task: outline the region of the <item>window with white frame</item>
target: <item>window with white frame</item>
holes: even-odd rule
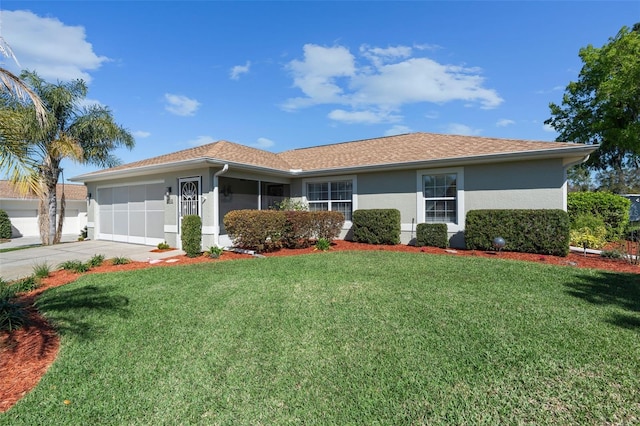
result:
[[[439,173],[435,174],[422,174],[422,187],[424,203],[424,221],[427,223],[458,223],[458,173]]]
[[[308,205],[310,211],[337,211],[343,213],[346,221],[351,221],[352,217],[352,212],[353,182],[350,180],[338,181],[312,182],[307,183],[306,193]]]

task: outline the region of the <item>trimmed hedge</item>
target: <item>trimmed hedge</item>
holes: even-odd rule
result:
[[[303,248],[311,246],[311,240],[315,233],[313,215],[309,211],[289,210],[284,212],[286,218],[285,227],[282,237],[282,242],[285,248]]]
[[[379,244],[394,245],[400,243],[401,222],[400,211],[396,209],[370,209],[366,210],[357,210],[353,212],[353,241],[371,244]]]
[[[313,211],[311,212],[315,239],[325,239],[330,241],[338,237],[343,226],[345,219],[343,213],[332,211]]]
[[[233,240],[234,245],[242,248],[255,250],[261,252],[274,250],[281,247],[281,241],[282,237],[285,232],[286,222],[286,216],[284,211],[268,210],[253,210],[246,209],[231,211],[225,215],[223,220],[224,226],[227,232]]]
[[[467,213],[465,227],[465,241],[468,249],[487,250],[493,249],[492,243],[494,238],[499,236],[505,239],[506,243],[504,250],[520,252],[566,256],[569,252],[569,234],[570,228],[568,215],[564,210],[546,209],[540,210],[472,210]]]
[[[574,192],[568,194],[567,203],[567,210],[572,224],[580,215],[588,215],[600,217],[603,219],[607,232],[606,240],[613,241],[623,237],[627,225],[629,221],[629,216],[631,201],[625,197],[607,192]]]
[[[188,257],[197,257],[201,255],[202,223],[201,218],[197,215],[187,215],[182,218],[181,233],[182,248]]]
[[[298,248],[309,247],[314,239],[322,239],[331,240],[339,236],[344,222],[343,213],[327,211],[288,211],[266,210],[235,210],[226,214],[223,220],[226,231],[233,239],[234,245],[242,248],[255,250],[260,252],[274,250],[284,247],[291,248]]]
[[[10,239],[12,236],[12,226],[10,220],[6,211],[0,209],[0,239]]]
[[[417,225],[416,232],[416,246],[420,247],[425,246],[444,248],[447,248],[449,244],[448,231],[447,225],[443,223],[421,223]]]

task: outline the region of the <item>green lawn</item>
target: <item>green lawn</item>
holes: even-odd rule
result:
[[[640,420],[640,276],[480,258],[375,251],[371,252],[341,252],[223,262],[185,267],[159,267],[124,273],[88,275],[72,284],[48,291],[39,301],[39,308],[59,327],[63,343],[58,358],[36,389],[0,418],[0,424],[23,425],[103,424],[128,425],[223,424],[227,425],[318,424],[409,425],[424,424],[638,424]]]

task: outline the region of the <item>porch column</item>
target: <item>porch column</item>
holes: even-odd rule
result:
[[[219,243],[220,227],[219,223],[220,219],[219,206],[219,181],[218,177],[223,174],[227,172],[229,167],[226,163],[221,170],[213,174],[213,187],[214,209],[213,213],[214,229],[214,244],[219,247]]]

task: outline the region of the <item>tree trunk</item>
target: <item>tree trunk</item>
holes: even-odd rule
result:
[[[44,192],[41,199],[41,204],[40,213],[47,218],[41,218],[40,227],[41,240],[43,245],[50,245],[56,243],[56,233],[57,225],[56,227],[57,200],[56,187],[60,172],[57,162],[49,158],[42,167],[40,172],[41,174],[42,184],[44,188]]]

